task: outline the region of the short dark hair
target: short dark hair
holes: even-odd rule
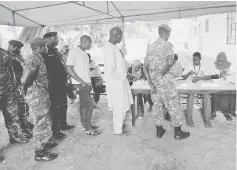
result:
[[[201,59],[201,54],[199,52],[195,52],[193,55],[193,57],[199,57],[197,58]]]
[[[174,58],[172,58],[176,61],[178,61],[178,55],[176,54],[174,54]]]

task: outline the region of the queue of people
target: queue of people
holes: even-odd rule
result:
[[[34,140],[35,161],[48,161],[56,159],[59,155],[50,151],[58,145],[57,141],[68,137],[63,131],[72,129],[76,126],[67,124],[67,97],[69,97],[73,102],[78,94],[80,100],[79,105],[79,110],[82,128],[85,134],[95,136],[101,134],[101,129],[97,126],[92,124],[92,113],[100,98],[100,93],[106,92],[103,88],[103,78],[98,66],[87,52],[92,46],[92,38],[84,34],[80,39],[80,44],[75,48],[69,50],[69,46],[65,46],[60,53],[56,47],[59,43],[57,32],[49,32],[44,35],[43,38],[37,37],[30,41],[32,53],[28,58],[24,59],[21,54],[21,48],[25,45],[20,42],[15,40],[10,41],[8,51],[0,49],[0,108],[3,113],[11,144],[22,143],[27,143],[33,136]],[[176,78],[181,77],[186,80],[190,79],[194,84],[201,80],[226,79],[230,65],[228,61],[225,53],[219,53],[216,60],[216,67],[221,71],[211,75],[207,75],[201,63],[201,54],[196,51],[193,55],[193,62],[184,69],[178,61],[178,57],[174,52],[174,46],[168,41],[171,33],[171,29],[167,24],[162,24],[159,28],[159,39],[149,46],[145,59],[144,65],[137,59],[129,69],[123,53],[116,45],[122,41],[122,30],[118,27],[112,28],[109,33],[109,41],[103,46],[105,72],[104,77],[108,99],[108,105],[113,114],[113,130],[115,135],[125,136],[130,134],[127,125],[127,117],[134,100],[131,90],[132,83],[139,80],[148,81],[151,90],[151,94],[138,94],[139,106],[141,113],[140,118],[144,118],[144,103],[149,102],[149,107],[147,112],[152,112],[154,116],[157,138],[162,138],[166,131],[163,127],[163,123],[164,119],[170,120],[174,130],[174,139],[179,140],[188,138],[191,134],[182,130],[182,117],[179,102],[179,96],[175,86],[176,82]],[[231,115],[235,117],[235,96],[231,95],[213,95],[207,94],[202,96],[203,100],[204,124],[207,128],[212,127],[211,118],[214,119],[218,110],[223,112],[227,120],[231,120]],[[194,125],[192,118],[194,101],[195,95],[188,95],[187,104],[187,125],[193,127]],[[225,101],[226,105],[221,108],[216,106]],[[33,116],[33,125],[29,120],[29,113]],[[0,154],[0,162],[4,159]],[[93,98],[91,94],[92,88],[94,93]]]

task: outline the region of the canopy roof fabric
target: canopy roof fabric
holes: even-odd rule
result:
[[[234,1],[230,2],[222,1],[172,1],[110,1],[40,1],[6,1],[8,2],[0,1],[0,24],[3,25],[30,26],[36,27],[43,26],[70,25],[84,25],[98,23],[102,24],[107,23],[121,22],[121,18],[125,21],[143,21],[160,20],[184,18],[210,14],[224,13],[236,11],[236,2]]]

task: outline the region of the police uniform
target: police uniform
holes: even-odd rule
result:
[[[29,107],[25,100],[24,96],[19,93],[18,97],[19,101],[19,108],[18,113],[22,130],[24,134],[27,138],[31,138],[34,136],[32,135],[33,125],[28,121],[29,117]],[[19,90],[21,87],[21,77],[23,73],[23,69],[24,61],[23,57],[19,54],[17,54],[14,52],[10,52],[10,55],[12,59],[13,71],[15,76],[17,88]],[[9,40],[9,44],[13,45],[19,49],[21,49],[24,45],[20,42],[15,40],[11,40],[10,42]]]
[[[66,89],[67,77],[68,75],[65,69],[63,57],[56,47],[48,46],[48,55],[44,57],[49,77],[50,82],[49,86],[50,98],[51,102],[52,122],[52,126],[53,136],[60,139],[66,137],[66,135],[60,132],[60,128],[64,126],[67,126],[66,120],[67,104],[67,98]],[[49,38],[54,36],[58,36],[56,32],[49,32],[44,35],[44,38]]]
[[[18,106],[19,102],[17,97],[18,95],[16,88],[16,83],[14,79],[14,74],[12,70],[12,61],[10,56],[8,52],[2,49],[0,49],[0,110],[2,111],[4,118],[6,127],[8,130],[9,137],[10,139],[10,143],[23,143],[27,142],[26,140],[22,138],[20,126],[20,121],[17,113],[18,111]]]
[[[39,53],[33,52],[27,59],[24,66],[26,70],[27,69],[35,73],[35,77],[33,81],[33,83],[28,90],[26,98],[29,105],[29,109],[33,116],[34,120],[34,127],[33,131],[34,137],[34,147],[36,152],[39,151],[43,150],[45,145],[49,140],[52,135],[51,127],[50,106],[50,99],[49,95],[48,86],[49,82],[46,68],[45,63],[43,58]],[[34,46],[42,46],[46,44],[45,40],[40,38],[36,38],[31,41],[31,45]]]

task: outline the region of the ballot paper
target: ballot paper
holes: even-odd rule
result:
[[[181,84],[180,84],[176,87],[181,88],[185,88],[189,87],[189,84],[183,83]]]

